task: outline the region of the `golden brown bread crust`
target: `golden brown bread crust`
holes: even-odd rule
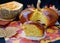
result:
[[[47,25],[50,26],[54,25],[58,19],[58,14],[55,10],[48,8],[44,8],[43,11],[45,11],[43,13],[45,14],[44,15],[48,18],[48,22]],[[44,13],[46,11],[49,13],[47,14]]]
[[[24,23],[26,20],[23,16],[21,17],[19,17],[21,23]]]
[[[30,8],[28,8],[24,10],[20,13],[19,18],[21,23],[23,23],[27,21],[28,19],[29,21],[29,19],[32,15],[33,11],[31,11],[34,9],[32,8],[31,7],[32,10],[28,9]],[[28,18],[23,17],[25,16],[24,14],[24,12],[30,12],[30,13],[26,15],[27,17]],[[26,19],[27,19],[27,20],[26,21]]]

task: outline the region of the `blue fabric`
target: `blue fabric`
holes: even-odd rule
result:
[[[4,38],[0,38],[0,43],[5,43],[5,39]]]
[[[60,43],[60,40],[58,40],[54,42],[49,42],[52,43]]]
[[[4,38],[0,38],[0,43],[5,43],[5,42]],[[51,43],[60,43],[60,40],[58,40],[54,42],[48,42]]]

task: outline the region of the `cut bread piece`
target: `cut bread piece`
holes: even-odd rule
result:
[[[35,23],[29,23],[31,24],[26,24],[22,25],[25,27],[23,29],[26,35],[27,36],[38,37],[40,37],[44,35],[44,30],[43,25],[41,28],[41,24]]]
[[[35,10],[30,18],[30,21],[35,21],[40,20],[40,14],[43,14],[41,12],[36,9]]]
[[[46,16],[40,11],[37,9],[36,9],[30,18],[31,21],[38,21],[43,24],[46,23],[47,25],[48,20]]]

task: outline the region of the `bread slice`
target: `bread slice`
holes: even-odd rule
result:
[[[43,36],[43,30],[41,30],[41,28],[38,27],[36,25],[33,24],[24,24],[23,26],[25,27],[23,28],[24,31],[25,32],[26,36],[39,37]],[[42,29],[43,29],[43,28]]]
[[[30,18],[31,21],[38,21],[44,24],[47,24],[48,20],[46,16],[40,11],[37,10],[39,9],[36,9]]]

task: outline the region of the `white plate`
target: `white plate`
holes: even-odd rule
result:
[[[44,36],[40,37],[33,37],[29,36],[27,37],[24,32],[24,30],[21,34],[21,37],[31,40],[40,40],[46,37],[46,33],[45,31]]]

